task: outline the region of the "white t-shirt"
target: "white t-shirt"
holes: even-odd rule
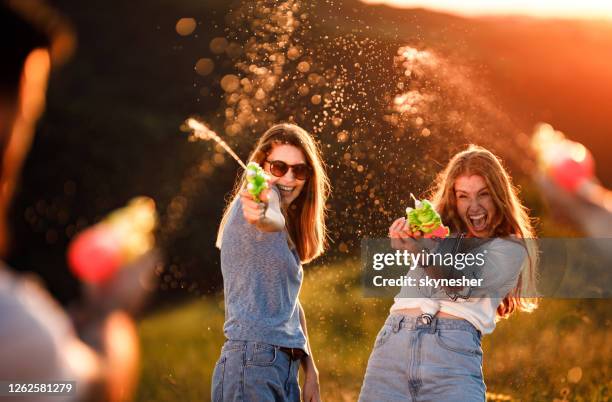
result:
[[[492,333],[495,327],[496,310],[503,299],[516,285],[519,275],[527,257],[527,252],[524,246],[515,239],[495,238],[479,247],[480,250],[486,250],[485,263],[481,270],[483,281],[488,289],[495,289],[491,293],[487,293],[486,289],[478,289],[481,295],[486,295],[486,297],[478,297],[458,298],[454,300],[446,295],[441,289],[417,289],[404,287],[395,298],[395,302],[390,309],[390,313],[399,313],[405,309],[420,308],[422,312],[433,315],[440,311],[462,318],[470,322],[483,334]],[[428,295],[428,297],[417,297],[421,295]],[[417,268],[424,271],[421,267]]]
[[[0,262],[0,379],[4,381],[24,381],[33,382],[56,381],[76,381],[76,393],[58,398],[63,401],[82,400],[89,391],[88,375],[83,371],[78,369],[82,363],[74,360],[78,356],[73,353],[75,343],[80,343],[68,315],[42,286],[26,275],[18,275],[11,272]],[[31,394],[26,397],[21,396],[11,397],[0,397],[0,401],[26,401],[33,402],[54,400],[59,397]]]

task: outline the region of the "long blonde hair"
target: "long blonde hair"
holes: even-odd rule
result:
[[[295,124],[281,123],[271,127],[262,135],[249,158],[249,162],[256,162],[262,166],[274,146],[280,144],[286,144],[294,146],[301,150],[312,172],[300,194],[285,211],[287,231],[296,249],[302,263],[307,263],[322,254],[326,245],[327,230],[325,225],[326,201],[330,191],[330,184],[323,164],[320,150],[310,134]],[[224,228],[227,221],[232,204],[237,201],[239,192],[246,186],[246,176],[244,172],[236,182],[230,201],[225,209],[218,232],[216,245],[220,248]]]
[[[530,312],[537,308],[536,288],[538,255],[539,251],[535,242],[535,231],[527,208],[523,206],[518,196],[518,191],[513,185],[510,177],[498,158],[491,152],[484,148],[471,144],[467,149],[454,155],[446,167],[438,176],[431,191],[432,195],[432,203],[452,232],[464,232],[468,230],[457,212],[454,184],[457,178],[464,175],[479,175],[484,179],[490,192],[497,211],[496,218],[493,224],[494,230],[492,236],[501,237],[513,235],[520,239],[527,252],[528,257],[521,268],[516,287],[507,294],[497,309],[497,318],[506,318],[517,309],[523,311]]]

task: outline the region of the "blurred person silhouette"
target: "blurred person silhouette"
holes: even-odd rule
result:
[[[586,182],[581,186],[580,191],[568,191],[560,185],[552,178],[544,174],[538,174],[535,178],[544,198],[555,214],[560,214],[570,219],[572,223],[581,229],[588,237],[601,238],[607,238],[612,237],[612,191],[599,184],[597,180]]]
[[[70,26],[58,12],[39,0],[0,1],[0,161],[0,381],[40,382],[49,381],[76,381],[76,394],[60,400],[81,401],[117,401],[130,399],[135,390],[139,355],[136,328],[126,309],[133,308],[133,297],[127,297],[126,293],[138,291],[126,290],[125,275],[135,275],[124,269],[106,285],[107,291],[86,291],[86,300],[81,309],[77,325],[66,312],[33,276],[14,273],[1,259],[5,256],[9,246],[8,213],[23,162],[29,150],[37,122],[44,110],[47,82],[51,68],[65,61],[71,53],[75,39]],[[50,396],[30,394],[0,397],[1,401],[48,401]],[[139,266],[152,268],[156,257],[150,253],[138,261]]]
[[[530,142],[537,161],[537,168],[533,169],[533,180],[540,190],[540,194],[554,222],[553,228],[562,228],[560,236],[556,233],[552,234],[555,241],[542,241],[542,281],[548,288],[546,292],[556,297],[609,298],[612,294],[612,277],[608,268],[612,262],[612,248],[609,243],[612,238],[612,191],[605,187],[595,175],[595,158],[586,146],[567,137],[564,133],[554,128],[549,123],[537,123]]]
[[[532,139],[532,147],[536,153],[538,160],[538,169],[535,170],[534,179],[538,186],[544,199],[554,215],[566,218],[587,237],[595,239],[603,239],[612,237],[612,191],[603,186],[595,174],[595,160],[590,151],[582,144],[571,140],[547,123],[540,123],[535,127]],[[612,250],[603,242],[595,242],[606,261],[612,262]]]

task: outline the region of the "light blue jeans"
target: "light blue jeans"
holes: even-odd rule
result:
[[[442,401],[481,402],[485,401],[485,387],[482,371],[481,333],[466,320],[433,317],[431,322],[415,317],[392,314],[388,318],[376,338],[373,350],[369,359],[364,381],[359,399],[360,402],[411,402]]]
[[[269,402],[300,402],[300,389],[298,381],[299,360],[291,360],[288,354],[281,351],[277,346],[256,342],[226,340],[222,348],[220,357],[215,366],[212,379],[211,400],[215,402],[238,402]]]

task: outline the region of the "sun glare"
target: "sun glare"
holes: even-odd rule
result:
[[[612,2],[608,0],[584,0],[580,1],[570,0],[541,0],[536,2],[529,0],[500,1],[480,0],[468,0],[464,1],[446,0],[360,0],[369,4],[386,4],[390,6],[406,8],[424,8],[470,16],[495,15],[526,15],[535,17],[552,18],[608,19],[612,19]]]

